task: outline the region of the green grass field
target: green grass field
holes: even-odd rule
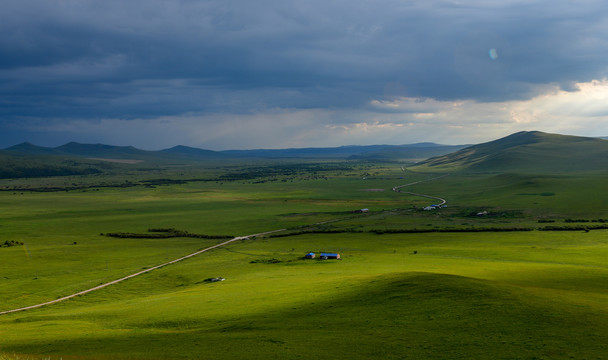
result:
[[[62,192],[0,192],[0,244],[7,240],[24,242],[24,246],[1,247],[0,311],[50,300],[168,261],[221,241],[190,238],[152,239],[120,239],[99,235],[110,232],[145,232],[150,228],[170,227],[201,234],[238,236],[283,228],[293,228],[339,218],[331,228],[362,231],[243,240],[66,302],[34,310],[0,316],[0,351],[6,359],[227,359],[307,358],[472,359],[606,359],[608,326],[608,230],[456,233],[374,234],[366,230],[447,227],[539,226],[538,219],[553,219],[560,225],[568,218],[590,219],[608,218],[602,190],[606,173],[542,175],[459,174],[411,186],[411,191],[446,197],[449,207],[436,212],[418,211],[431,200],[389,191],[393,186],[425,179],[433,175],[401,171],[397,166],[384,165],[350,171],[332,170],[307,179],[284,176],[271,181],[194,182],[153,187],[104,188]],[[344,259],[336,261],[302,260],[307,251],[338,251]],[[497,216],[481,218],[468,216],[471,211],[491,209]],[[224,276],[226,281],[208,284],[206,278]],[[352,214],[353,209],[370,208],[369,214]]]

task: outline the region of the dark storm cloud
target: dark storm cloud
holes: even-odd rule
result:
[[[606,78],[607,32],[607,13],[601,1],[566,2],[562,1],[413,1],[393,0],[371,1],[244,1],[240,0],[174,1],[147,0],[115,1],[4,0],[0,5],[0,121],[13,123],[30,119],[144,118],[194,113],[253,113],[276,108],[307,109],[366,109],[371,101],[402,97],[456,100],[496,101],[532,98],[540,87],[551,82],[571,91],[573,83]]]

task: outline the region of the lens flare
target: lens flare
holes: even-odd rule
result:
[[[496,49],[494,48],[493,48],[489,50],[489,57],[493,60],[497,60],[498,58],[498,54]]]

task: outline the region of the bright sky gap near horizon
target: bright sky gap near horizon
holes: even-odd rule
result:
[[[0,5],[0,149],[25,141],[44,146],[57,146],[70,141],[126,145],[152,150],[184,145],[214,150],[384,144],[406,144],[429,141],[446,144],[468,144],[492,140],[518,131],[531,130],[585,136],[608,136],[608,4],[593,0],[570,1],[390,0],[367,1],[219,0],[134,0],[130,1],[52,0],[3,0]]]

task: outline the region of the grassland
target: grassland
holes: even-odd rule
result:
[[[539,174],[456,174],[412,186],[412,191],[445,197],[450,207],[433,212],[419,210],[430,200],[390,191],[393,186],[433,178],[428,174],[405,171],[394,164],[349,163],[341,168],[331,165],[304,172],[264,171],[264,166],[252,177],[243,176],[251,167],[193,171],[174,178],[213,178],[217,181],[188,181],[151,186],[143,180],[158,179],[164,174],[143,174],[126,178],[133,187],[102,187],[100,177],[31,180],[29,185],[84,183],[87,189],[48,192],[0,191],[0,244],[7,240],[24,242],[23,246],[1,247],[0,311],[33,304],[67,295],[201,249],[222,240],[189,238],[125,239],[100,235],[111,232],[145,233],[148,228],[174,228],[207,235],[244,235],[282,228],[298,233],[307,225],[335,219],[341,220],[315,229],[338,230],[343,233],[306,233],[294,236],[248,239],[61,304],[30,311],[0,316],[0,351],[8,357],[39,359],[147,359],[226,358],[245,359],[330,357],[335,358],[451,358],[471,359],[606,358],[608,327],[608,231],[449,232],[378,235],[371,230],[542,227],[541,219],[568,226],[567,219],[607,219],[608,209],[602,192],[606,172]],[[340,251],[343,261],[303,261],[306,251]],[[240,174],[232,180],[218,181],[223,173]],[[205,278],[223,276],[225,282],[207,283]],[[371,213],[354,215],[353,210],[369,207]],[[486,210],[491,216],[471,215]]]

